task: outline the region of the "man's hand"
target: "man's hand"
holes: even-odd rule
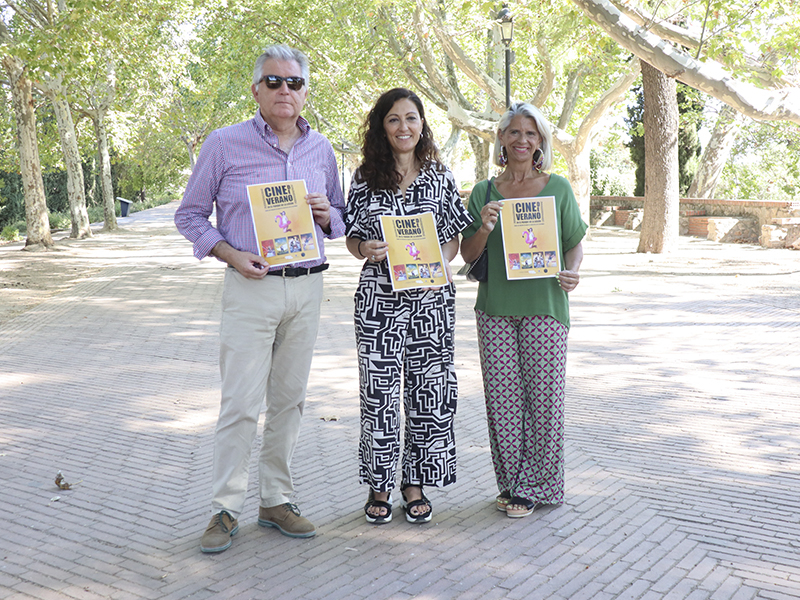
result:
[[[326,195],[321,193],[311,193],[305,196],[307,202],[311,207],[312,213],[315,221],[322,229],[326,233],[330,233],[330,224],[331,220],[330,215],[330,203]]]
[[[235,249],[226,242],[220,241],[213,249],[211,254],[221,259],[237,270],[242,275],[247,278],[254,279],[262,279],[267,273],[269,269],[269,265],[261,256]]]

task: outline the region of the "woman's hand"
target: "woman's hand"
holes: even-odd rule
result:
[[[578,285],[580,277],[578,271],[564,270],[559,272],[556,277],[560,287],[566,292],[568,293],[574,290]]]
[[[487,234],[492,232],[497,222],[502,206],[501,202],[495,201],[491,201],[483,206],[480,214],[482,222],[482,227],[486,232]]]
[[[365,240],[360,246],[360,250],[363,256],[370,262],[377,263],[382,261],[386,258],[388,251],[388,243],[381,240]]]
[[[346,245],[351,254],[356,258],[362,260],[366,259],[370,262],[377,263],[385,259],[388,251],[388,244],[381,240],[365,240],[355,237],[348,237],[346,240]]]
[[[578,271],[583,258],[583,254],[582,243],[578,243],[577,245],[566,252],[565,257],[565,269],[557,274],[557,279],[561,288],[568,293],[574,290],[577,286],[580,279]]]

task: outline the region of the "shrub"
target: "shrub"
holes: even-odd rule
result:
[[[90,223],[102,223],[104,220],[104,210],[102,206],[88,206],[87,209],[88,217]]]
[[[69,215],[63,213],[57,212],[51,212],[48,214],[50,229],[52,230],[67,229],[71,228],[71,219]]]
[[[0,239],[7,241],[16,241],[20,239],[19,234],[19,230],[15,227],[11,225],[8,225],[3,228],[2,233],[0,233]]]

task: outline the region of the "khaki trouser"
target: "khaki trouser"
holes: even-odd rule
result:
[[[236,518],[242,514],[248,482],[250,456],[260,411],[266,396],[266,415],[259,461],[260,504],[267,508],[288,502],[293,491],[290,464],[298,436],[314,345],[318,330],[323,281],[322,273],[290,278],[266,276],[261,280],[248,280],[232,268],[227,268],[224,282],[220,339],[221,399],[220,412],[215,435],[212,506],[215,513],[225,509]]]

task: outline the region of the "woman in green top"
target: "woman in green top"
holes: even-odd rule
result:
[[[488,281],[480,283],[475,308],[491,449],[498,487],[497,508],[511,517],[525,517],[539,505],[563,503],[564,494],[564,389],[569,311],[567,293],[573,291],[579,282],[578,270],[583,256],[581,241],[587,229],[570,185],[565,178],[546,172],[552,164],[552,137],[549,123],[533,105],[516,102],[500,119],[493,160],[504,170],[495,179],[478,183],[472,191],[468,208],[475,221],[463,233],[461,252],[466,263],[475,260],[486,247],[488,254]],[[555,197],[557,228],[563,269],[553,278],[507,280],[500,228],[496,227],[503,198]],[[492,187],[487,204],[487,185]]]

